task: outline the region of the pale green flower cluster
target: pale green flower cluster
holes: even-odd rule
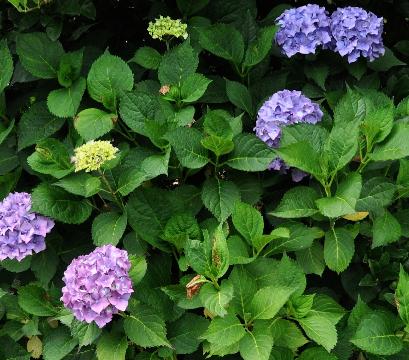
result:
[[[181,20],[179,19],[174,20],[167,16],[167,17],[161,16],[153,22],[149,22],[148,31],[154,40],[155,39],[163,40],[163,38],[168,36],[173,37],[186,39],[188,36],[187,29],[187,25],[181,22]]]
[[[118,148],[114,147],[109,141],[90,141],[85,144],[79,147],[74,149],[74,156],[72,157],[72,161],[75,166],[75,172],[83,170],[87,172],[98,170],[106,161],[111,160],[115,158],[115,154],[118,152]]]

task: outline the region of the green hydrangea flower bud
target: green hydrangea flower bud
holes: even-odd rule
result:
[[[83,170],[87,172],[98,170],[105,162],[113,159],[117,156],[114,155],[118,152],[118,148],[114,147],[109,141],[90,141],[85,144],[79,147],[74,149],[74,156],[72,157],[72,161],[75,166],[75,172]]]
[[[187,25],[181,22],[180,18],[175,20],[168,17],[161,16],[153,22],[149,22],[148,31],[154,40],[155,39],[163,40],[164,37],[173,37],[186,39],[188,36],[187,29]]]

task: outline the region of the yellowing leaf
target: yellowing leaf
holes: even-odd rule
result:
[[[41,357],[42,353],[43,346],[42,342],[39,337],[35,336],[33,336],[28,340],[27,345],[27,351],[31,353],[31,357],[35,359],[39,359]]]
[[[357,212],[350,214],[349,214],[342,216],[344,219],[352,221],[358,221],[362,220],[368,216],[369,212],[364,211],[362,212]]]

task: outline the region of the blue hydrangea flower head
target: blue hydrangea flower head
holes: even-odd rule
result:
[[[65,284],[62,290],[63,294],[61,298],[66,308],[70,309],[78,320],[90,323],[94,321],[99,327],[103,327],[112,320],[113,315],[121,311],[125,311],[128,305],[128,301],[132,292],[132,282],[129,276],[130,264],[127,251],[119,249],[111,245],[106,245],[101,247],[97,247],[94,251],[87,255],[80,256],[72,261],[64,273],[63,280]]]
[[[371,61],[381,56],[385,53],[382,37],[383,29],[383,18],[376,15],[361,8],[357,7],[346,7],[344,8],[338,8],[331,16],[331,32],[333,37],[333,41],[331,48],[342,56],[347,56],[349,63],[353,63],[361,56]]]
[[[285,126],[300,123],[304,123],[315,124],[322,120],[323,114],[318,104],[313,102],[299,91],[282,90],[274,94],[268,99],[264,103],[261,107],[258,112],[256,123],[254,130],[257,136],[269,146],[275,148],[279,147],[281,134],[281,129]],[[275,170],[286,172],[289,168],[281,159],[277,158],[270,164],[269,168]],[[298,169],[293,175],[293,181],[300,181],[303,176]]]
[[[330,26],[330,19],[326,9],[315,4],[309,4],[301,7],[286,10],[276,19],[276,23],[280,28],[275,37],[277,44],[281,47],[283,52],[286,56],[291,57],[298,53],[303,54],[308,54],[315,53],[319,46],[325,47],[331,43]]]
[[[0,260],[13,259],[20,261],[26,257],[35,253],[45,250],[46,246],[45,241],[46,236],[54,226],[54,221],[30,211],[31,207],[31,196],[27,193],[20,193],[16,192],[8,195],[0,204]]]

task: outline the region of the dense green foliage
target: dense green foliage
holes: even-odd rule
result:
[[[404,360],[409,358],[409,91],[409,23],[409,3],[404,0],[329,1],[329,11],[337,6],[358,5],[385,18],[385,55],[371,63],[361,60],[352,64],[329,50],[306,56],[284,57],[273,40],[277,29],[273,21],[287,8],[301,4],[247,0],[144,1],[124,0],[11,0],[0,4],[0,200],[15,190],[31,193],[34,211],[55,220],[56,226],[46,239],[47,250],[21,260],[0,261],[0,359],[21,360],[30,358],[98,360],[240,358],[247,360],[382,360]],[[63,273],[72,259],[108,243],[128,251],[132,266],[130,272],[134,291],[126,311],[114,316],[114,320],[102,329],[76,320],[60,301]],[[317,125],[299,124],[284,128],[280,148],[272,149],[256,137],[253,130],[258,110],[267,97],[282,89],[297,89],[320,104],[325,119]],[[71,159],[76,147],[95,139],[111,141],[120,151],[98,171],[76,172]],[[183,20],[190,36],[160,40],[150,37],[147,24],[161,15]],[[296,185],[290,176],[266,169],[278,155],[289,165],[311,174]]]

